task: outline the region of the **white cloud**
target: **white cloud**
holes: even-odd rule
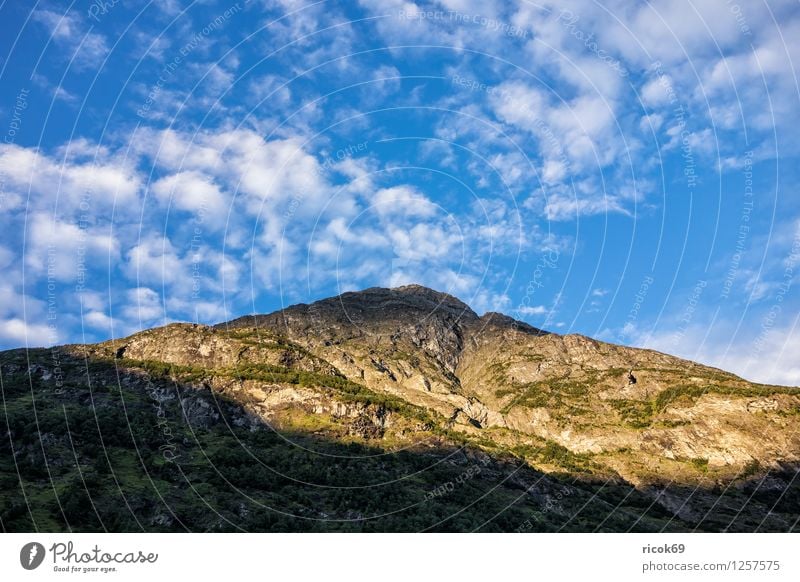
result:
[[[459,256],[454,252],[459,244],[463,242],[457,230],[450,225],[444,224],[419,223],[409,227],[389,226],[387,233],[394,256],[404,259],[423,261],[429,264],[444,260],[451,260]]]
[[[83,319],[86,325],[93,328],[104,331],[109,337],[113,325],[113,321],[109,316],[102,312],[98,311],[90,311],[85,313]]]
[[[376,68],[372,75],[372,81],[364,86],[364,96],[370,101],[379,101],[396,92],[400,89],[402,76],[400,72],[396,67],[389,65],[383,65]]]
[[[544,182],[552,184],[561,182],[567,175],[567,166],[562,161],[551,159],[545,161],[542,171],[542,178]]]
[[[32,347],[53,345],[68,338],[67,322],[70,318],[66,304],[70,300],[58,291],[58,286],[52,295],[38,298],[22,292],[22,265],[15,262],[3,270],[3,277],[0,283],[0,345],[11,348],[23,345]],[[30,285],[31,292],[38,292],[42,287]]]
[[[54,99],[63,101],[67,103],[75,103],[78,101],[78,97],[74,95],[62,87],[60,86],[54,89]]]
[[[500,85],[490,96],[490,103],[497,117],[506,123],[517,126],[532,132],[539,128],[543,117],[549,110],[546,94],[535,88],[518,81],[508,81]]]
[[[15,257],[15,253],[11,250],[4,246],[0,245],[0,269],[4,269],[11,264]]]
[[[177,254],[171,242],[168,238],[155,235],[150,235],[143,238],[138,244],[128,251],[127,257],[126,271],[129,278],[139,283],[159,285],[173,284],[181,282],[186,286],[191,286],[191,279],[183,263]]]
[[[480,288],[476,291],[473,290],[472,296],[467,298],[470,306],[479,314],[490,312],[510,313],[512,303],[510,297],[505,293],[499,293],[486,288]]]
[[[119,257],[119,243],[114,236],[108,234],[108,229],[53,219],[45,213],[37,212],[29,216],[28,237],[28,246],[25,259],[27,266],[36,274],[40,276],[48,275],[59,281],[74,283],[80,279],[81,273],[87,271],[91,266],[115,264]]]
[[[378,190],[371,199],[377,213],[382,217],[393,216],[398,216],[420,218],[430,218],[436,215],[439,210],[433,202],[412,186],[402,185]]]
[[[586,94],[563,100],[558,104],[550,102],[542,90],[517,81],[509,81],[501,84],[489,99],[493,111],[497,118],[512,126],[526,131],[536,139],[538,147],[545,160],[545,180],[551,182],[570,173],[599,169],[619,159],[619,154],[625,146],[616,130],[614,104],[597,95]]]
[[[31,347],[44,346],[48,346],[59,341],[58,334],[54,332],[46,324],[29,323],[22,319],[18,318],[13,318],[0,321],[0,341],[12,345],[19,345]]]
[[[296,198],[304,201],[295,209],[298,214],[314,213],[326,202],[331,188],[324,179],[322,169],[317,159],[305,150],[301,139],[295,137],[267,140],[252,130],[241,129],[236,130],[200,133],[193,135],[167,130],[162,132],[142,131],[138,138],[136,148],[152,159],[158,167],[171,172],[199,172],[214,179],[217,183],[226,184],[229,191],[245,194],[248,202],[247,207],[252,214],[264,211],[263,204],[267,203],[273,208],[277,205],[283,205]]]
[[[139,287],[128,290],[125,294],[127,300],[121,310],[122,316],[135,324],[141,324],[142,327],[147,327],[149,323],[165,317],[165,311],[160,297],[158,293],[152,289],[147,287]]]
[[[99,310],[101,311],[105,309],[107,305],[106,296],[98,292],[92,291],[83,291],[80,295],[80,300],[83,308],[89,310]]]
[[[27,148],[15,145],[0,144],[0,171],[6,179],[6,188],[15,190],[29,199],[34,208],[53,210],[57,206],[60,213],[91,213],[99,209],[106,210],[116,203],[119,212],[132,211],[141,185],[140,176],[123,162],[107,157],[107,151],[100,149],[93,151],[98,157],[97,161],[77,160],[88,155],[86,143],[79,139],[67,151],[68,157],[61,163],[33,148]]]
[[[47,30],[50,37],[58,48],[65,50],[72,65],[78,68],[98,67],[109,50],[103,35],[88,31],[78,16],[72,13],[59,14],[49,10],[36,10],[33,14],[33,19],[43,25]]]
[[[192,170],[169,175],[159,180],[152,185],[152,190],[162,204],[171,204],[179,209],[193,213],[200,222],[213,225],[218,228],[224,225],[227,213],[226,197],[212,179],[196,171]]]
[[[574,220],[582,215],[589,215],[615,213],[630,215],[619,196],[609,192],[604,192],[601,186],[591,179],[576,182],[571,186],[561,184],[537,190],[522,204],[527,208],[543,212],[548,220],[559,221],[567,221]]]
[[[550,309],[544,305],[530,306],[524,305],[515,310],[518,313],[522,315],[543,315],[549,313]]]
[[[644,103],[652,107],[661,107],[670,104],[671,94],[669,88],[674,85],[672,79],[667,73],[662,76],[654,78],[647,82],[640,90],[640,95]]]
[[[292,99],[292,92],[286,80],[276,75],[265,75],[252,79],[249,83],[249,87],[247,96],[248,102],[254,105],[265,102],[269,103],[270,107],[280,110],[289,105]]]

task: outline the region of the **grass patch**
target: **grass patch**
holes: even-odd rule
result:
[[[744,479],[748,478],[757,474],[761,471],[761,465],[759,461],[754,459],[745,464],[740,474],[740,478]]]
[[[652,399],[644,401],[638,400],[610,400],[610,404],[621,414],[624,423],[633,428],[645,428],[653,426],[654,418],[671,406],[680,406],[689,407],[695,404],[698,399],[706,394],[728,395],[736,397],[760,397],[778,394],[800,394],[797,389],[775,386],[756,385],[752,386],[718,385],[708,385],[702,386],[681,384],[669,387],[662,391]],[[664,420],[657,425],[666,428],[672,428],[685,425],[688,421],[674,420]]]
[[[529,445],[519,445],[511,449],[512,453],[535,465],[554,465],[571,472],[592,473],[597,466],[592,460],[592,455],[583,453],[575,453],[555,441],[545,440],[541,446]]]
[[[578,399],[588,396],[591,384],[567,379],[561,379],[552,381],[533,382],[516,385],[509,389],[502,389],[495,392],[496,396],[501,397],[515,392],[519,395],[501,409],[501,413],[506,414],[513,408],[518,406],[530,408],[546,407],[556,411],[569,406],[569,400]],[[572,411],[584,410],[578,407],[569,407]]]
[[[640,429],[650,427],[653,420],[654,410],[652,402],[648,401],[617,399],[608,401],[611,405],[620,415],[624,424],[632,428]]]

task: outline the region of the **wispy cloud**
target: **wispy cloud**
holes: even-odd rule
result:
[[[45,28],[50,36],[50,40],[55,44],[56,51],[63,51],[69,64],[77,69],[97,68],[107,54],[109,50],[105,37],[98,33],[92,32],[83,19],[73,12],[61,13],[50,10],[36,10],[32,17]]]

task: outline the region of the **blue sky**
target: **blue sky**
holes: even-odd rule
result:
[[[796,2],[677,1],[544,3],[455,0],[421,3],[384,0],[349,2],[238,1],[95,2],[5,2],[0,9],[0,218],[0,347],[95,341],[178,320],[211,323],[356,289],[416,282],[455,294],[480,311],[499,310],[546,329],[653,348],[713,364],[759,381],[800,384],[800,200],[797,196],[800,112],[800,9]]]

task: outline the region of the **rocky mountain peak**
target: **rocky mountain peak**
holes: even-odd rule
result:
[[[451,328],[456,325],[477,322],[480,318],[467,304],[451,295],[419,285],[407,285],[394,288],[373,287],[360,291],[350,291],[309,304],[299,304],[265,315],[247,316],[219,325],[226,328],[247,327],[266,327],[278,330],[282,329],[291,334],[302,329],[319,328],[321,324],[340,333],[345,328],[357,328],[362,333],[380,333],[387,328],[414,325],[441,325]]]
[[[394,310],[407,308],[432,315],[438,312],[472,320],[477,319],[477,314],[465,303],[452,295],[420,285],[412,284],[393,288],[372,287],[362,291],[349,292],[325,301],[339,301],[350,305],[360,303],[366,306],[373,306],[377,308]]]

